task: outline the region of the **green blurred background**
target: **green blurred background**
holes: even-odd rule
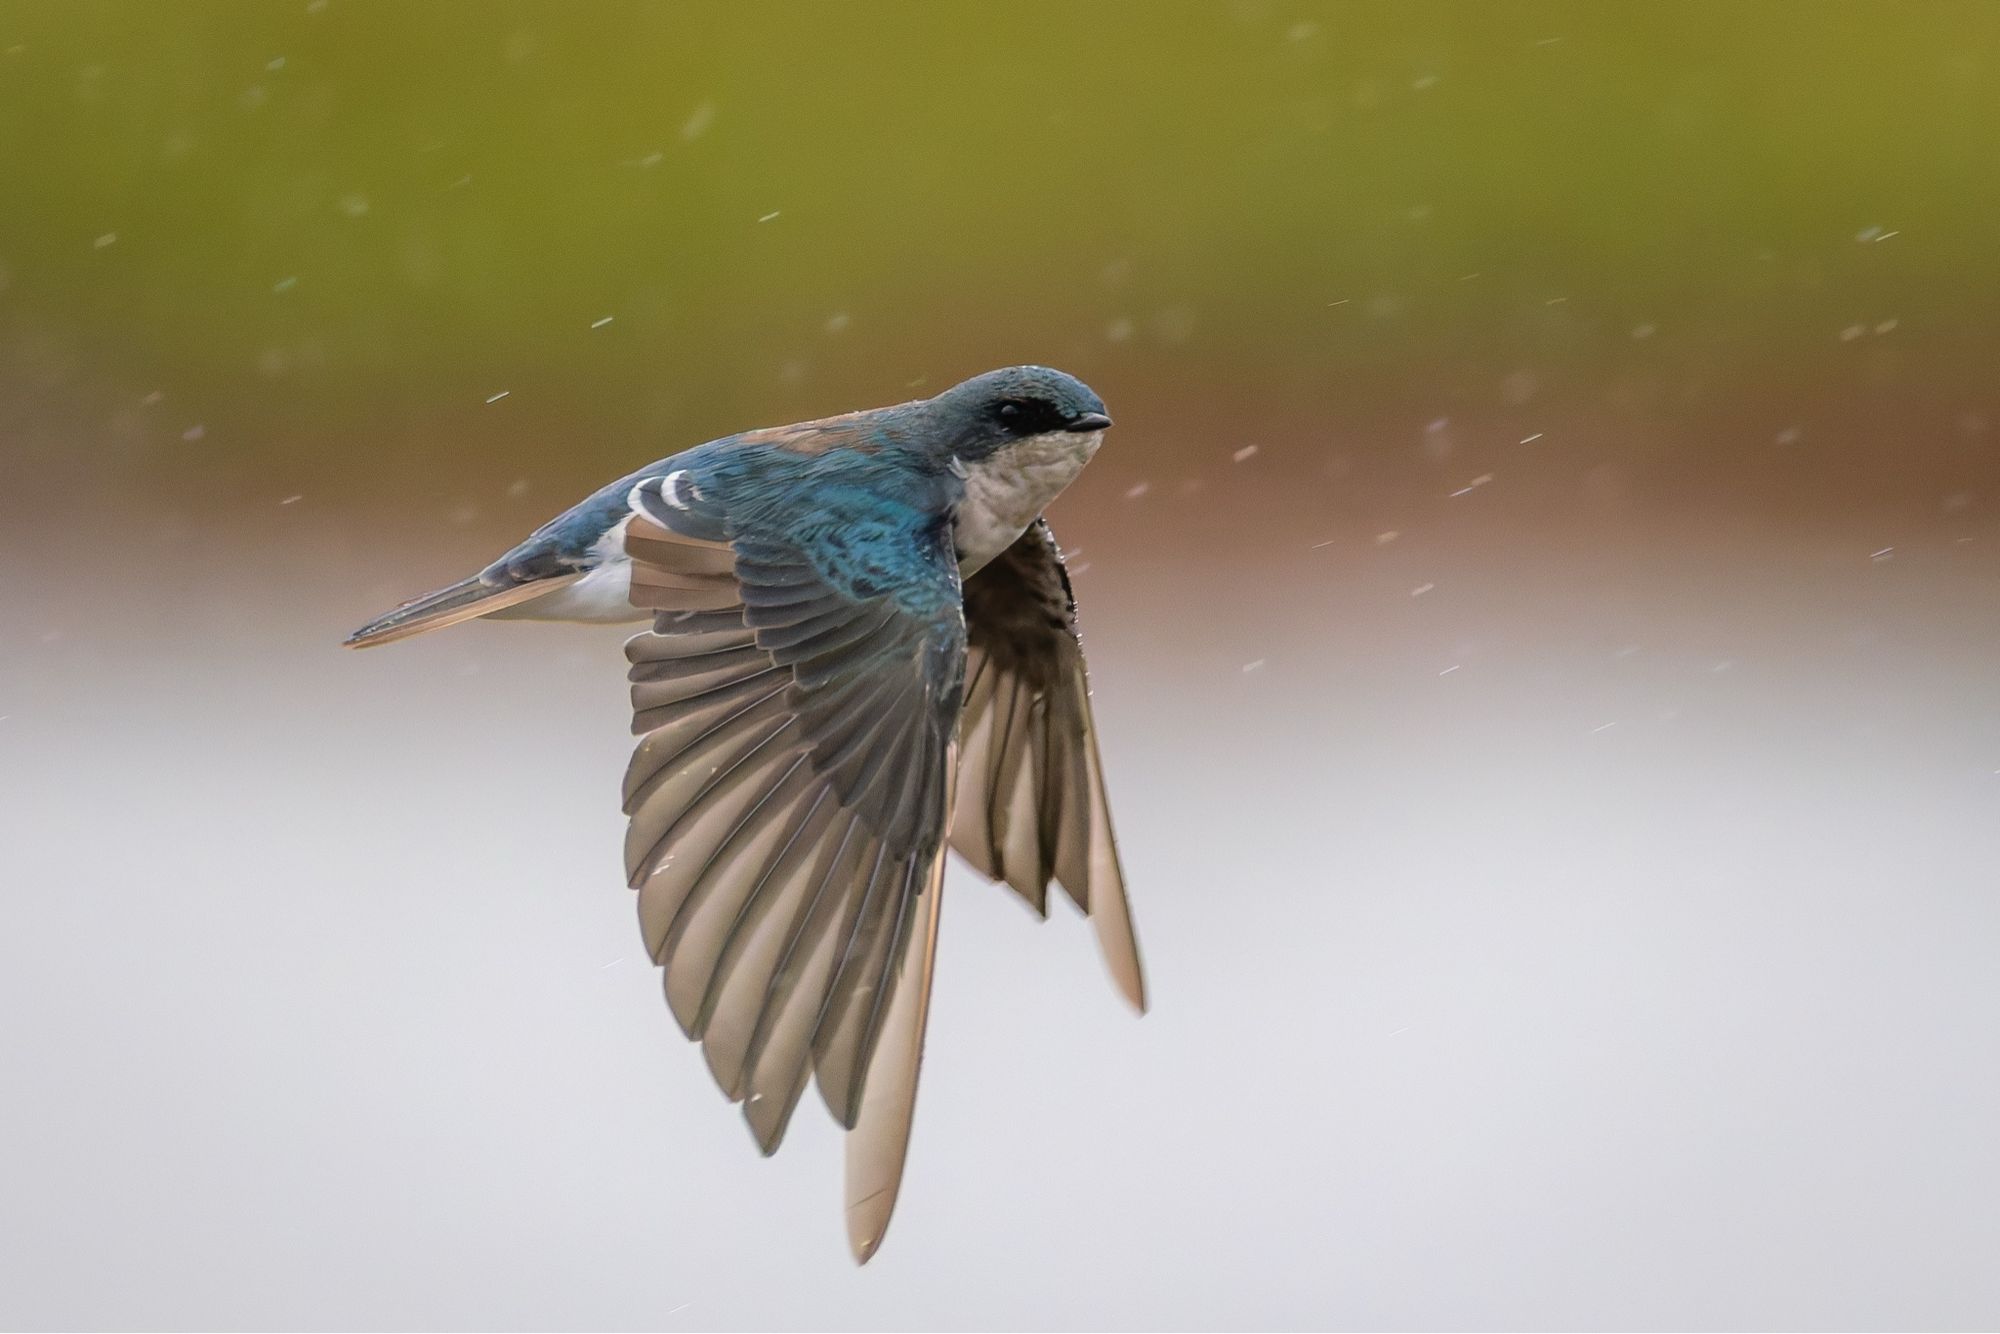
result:
[[[2000,4],[523,3],[428,0],[0,0],[0,1111],[0,1324],[65,1327],[1992,1328],[2000,1319],[2000,973],[2000,456]],[[717,434],[912,397],[1020,360],[1060,365],[1101,391],[1119,425],[1053,516],[1076,573],[1112,792],[1156,1000],[1143,1023],[1120,1011],[1075,920],[1032,929],[1008,897],[954,871],[912,1169],[888,1247],[857,1274],[837,1231],[837,1137],[813,1114],[762,1164],[659,1003],[618,871],[617,781],[629,746],[618,629],[476,624],[362,656],[336,646],[365,617],[475,568],[609,477]]]
[[[2000,191],[2000,93],[1990,72],[2000,21],[1991,4],[1732,5],[836,4],[64,3],[0,7],[0,165],[11,201],[0,220],[8,449],[39,469],[142,470],[177,494],[247,500],[273,488],[352,500],[472,493],[523,474],[572,486],[724,430],[892,399],[997,363],[1052,361],[1099,383],[1155,460],[1259,443],[1293,457],[1344,442],[1370,481],[1378,454],[1435,418],[1473,413],[1574,463],[1611,463],[1682,501],[1810,505],[1835,489],[1928,500],[1938,477],[1983,483]],[[1547,429],[1558,417],[1591,422],[1589,441]]]

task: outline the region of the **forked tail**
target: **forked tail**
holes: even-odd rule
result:
[[[412,600],[356,630],[344,642],[345,647],[362,648],[393,642],[416,634],[486,616],[551,592],[569,580],[564,578],[490,584],[475,576]]]

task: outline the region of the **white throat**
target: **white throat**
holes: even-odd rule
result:
[[[1018,440],[964,469],[965,494],[956,512],[955,540],[962,574],[970,575],[1007,549],[1080,472],[1102,444],[1103,431],[1089,432],[1050,432]]]

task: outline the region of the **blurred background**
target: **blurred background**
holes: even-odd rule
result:
[[[0,1321],[13,1326],[984,1327],[1991,1327],[2000,1317],[2000,905],[2000,326],[2000,9],[1988,4],[661,3],[0,2],[0,1144]],[[1054,363],[1100,390],[1119,428],[1053,517],[1072,558],[1155,1012],[1125,1014],[1072,914],[1037,926],[1009,896],[954,870],[913,1162],[893,1234],[865,1272],[841,1243],[838,1134],[810,1108],[767,1164],[661,1006],[618,869],[627,718],[619,629],[478,624],[359,657],[337,644],[362,619],[475,568],[609,477],[717,434],[928,394],[982,368]]]

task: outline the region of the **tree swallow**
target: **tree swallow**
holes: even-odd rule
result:
[[[653,622],[626,644],[637,745],[624,780],[625,862],[648,952],[663,970],[666,1001],[767,1154],[775,1151],[810,1074],[846,1136],[846,1228],[857,1261],[873,1256],[890,1220],[906,1158],[933,971],[946,846],[1043,913],[1054,882],[1090,917],[1117,988],[1143,1013],[1145,988],[1109,813],[1069,578],[1042,512],[1095,454],[1111,421],[1097,395],[1074,377],[1043,367],[1017,367],[984,373],[927,400],[724,437],[658,461],[601,489],[472,577],[414,600],[354,632],[346,644],[364,648],[475,618]]]

